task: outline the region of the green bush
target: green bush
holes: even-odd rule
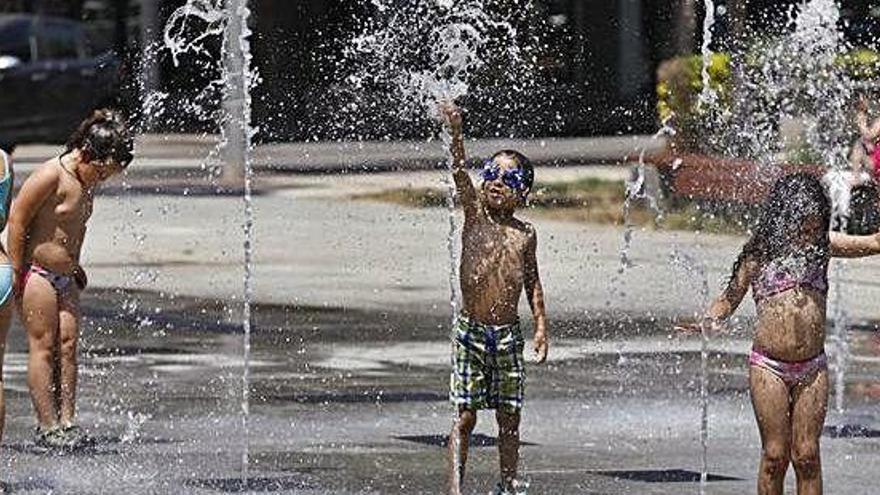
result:
[[[662,62],[657,70],[657,110],[660,121],[668,123],[677,131],[671,143],[679,150],[702,151],[709,139],[717,114],[727,114],[730,110],[733,80],[730,56],[724,53],[712,53],[708,69],[710,87],[717,97],[716,104],[703,107],[699,104],[699,97],[703,89],[702,73],[703,59],[701,55],[694,55],[675,58]],[[837,62],[847,76],[855,80],[880,80],[880,53],[866,49],[859,49],[838,57]],[[746,57],[746,64],[756,64],[760,59],[756,57]]]
[[[699,97],[703,90],[703,81],[702,77],[703,59],[701,55],[685,56],[663,62],[658,69],[658,83],[656,88],[658,100],[658,114],[661,122],[667,122],[677,130],[674,142],[677,146],[686,149],[697,149],[701,129],[705,128],[709,109],[699,105]],[[720,107],[724,108],[729,105],[730,91],[732,82],[730,58],[727,54],[714,53],[710,55],[708,69],[710,87],[718,101]]]
[[[859,49],[851,52],[838,58],[837,63],[844,67],[848,75],[854,79],[859,80],[869,80],[880,79],[880,53],[867,49]]]

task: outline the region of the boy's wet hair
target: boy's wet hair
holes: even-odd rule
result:
[[[499,151],[492,155],[491,160],[493,161],[498,157],[505,157],[513,160],[523,171],[523,181],[530,192],[534,182],[534,168],[530,160],[523,154],[517,151],[508,149],[504,149]]]
[[[743,248],[733,267],[734,278],[740,266],[746,259],[750,259],[762,265],[779,258],[805,252],[809,257],[817,258],[809,261],[820,263],[826,262],[830,252],[830,239],[828,233],[830,225],[831,209],[830,201],[819,179],[807,173],[796,173],[779,178],[774,184],[762,208],[760,216],[752,236]],[[804,247],[803,225],[811,219],[818,219],[820,227],[813,238],[805,241],[810,245]],[[803,249],[809,247],[817,249]]]
[[[107,109],[100,109],[95,111],[81,123],[68,140],[66,144],[66,153],[78,149],[86,153],[91,161],[101,162],[112,159],[124,168],[130,163],[133,157],[133,138],[121,113],[115,110]]]

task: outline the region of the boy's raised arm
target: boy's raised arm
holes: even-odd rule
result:
[[[537,362],[542,363],[546,360],[548,352],[548,345],[547,328],[544,298],[542,285],[540,279],[536,254],[537,236],[532,230],[527,248],[524,261],[524,287],[527,299],[534,317],[535,323],[534,346]]]
[[[457,192],[465,213],[466,217],[476,212],[477,196],[473,183],[465,167],[465,153],[462,132],[462,117],[459,108],[451,103],[440,104],[440,109],[451,136],[450,149],[453,161],[452,166],[453,179],[455,183]]]

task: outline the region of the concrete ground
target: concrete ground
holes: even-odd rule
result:
[[[445,469],[442,442],[453,420],[445,397],[448,378],[448,213],[444,210],[419,210],[350,199],[353,194],[409,184],[432,185],[442,182],[442,172],[259,176],[255,201],[255,310],[249,385],[248,436],[242,420],[243,344],[240,321],[243,280],[242,199],[199,188],[150,190],[148,176],[133,177],[98,199],[85,248],[85,262],[93,286],[86,294],[79,419],[100,442],[90,452],[56,457],[35,453],[31,442],[32,414],[26,391],[24,336],[18,325],[11,333],[5,369],[8,410],[0,476],[15,493],[182,493],[265,492],[310,494],[441,493]],[[539,231],[539,257],[551,318],[551,361],[545,366],[530,366],[523,426],[522,471],[532,493],[647,494],[699,493],[698,474],[701,467],[699,341],[669,337],[672,320],[693,315],[705,304],[700,290],[705,280],[714,293],[726,274],[743,239],[678,232],[637,231],[628,255],[635,266],[621,268],[622,229],[616,227],[548,221],[525,210]],[[850,426],[828,431],[822,443],[827,493],[870,494],[876,486],[870,467],[880,462],[878,401],[862,393],[880,376],[880,364],[869,329],[876,318],[880,260],[849,261],[842,275],[844,307],[852,319],[845,411],[831,413],[828,424]],[[753,492],[759,446],[746,390],[744,360],[753,305],[747,301],[734,333],[710,341],[708,466],[713,476],[704,493],[739,494]],[[496,477],[493,418],[482,415],[469,473],[468,493],[488,493]],[[625,177],[626,168],[539,168],[541,178]],[[241,460],[247,448],[249,463],[246,474]]]

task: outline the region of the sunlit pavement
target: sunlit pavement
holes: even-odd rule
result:
[[[451,425],[451,408],[444,399],[448,380],[446,212],[439,210],[414,210],[348,199],[350,194],[402,183],[437,184],[443,175],[425,172],[415,174],[278,178],[256,198],[256,311],[252,352],[248,487],[240,484],[243,473],[241,296],[243,271],[242,200],[234,197],[129,194],[99,197],[85,250],[93,289],[85,300],[87,323],[83,336],[79,419],[99,441],[92,451],[57,457],[34,453],[31,439],[32,415],[25,384],[24,336],[18,325],[12,330],[5,370],[8,407],[2,478],[17,493],[209,493],[242,491],[292,493],[440,493],[444,479],[444,450],[439,444]],[[621,229],[538,220],[540,257],[555,337],[548,366],[530,366],[523,426],[522,470],[532,493],[698,493],[693,474],[700,472],[699,341],[668,337],[672,317],[692,315],[702,304],[699,294],[702,275],[671,259],[693,256],[704,269],[714,289],[726,275],[741,238],[638,231],[629,255],[636,265],[618,274]],[[753,491],[759,448],[745,385],[746,328],[710,343],[709,469],[721,480],[709,482],[706,493],[741,494]],[[874,493],[871,467],[878,464],[876,401],[855,393],[880,373],[868,331],[853,331],[846,416],[831,415],[828,423],[858,425],[823,438],[826,493]],[[873,318],[878,261],[849,262],[847,307],[857,320]],[[496,478],[497,455],[491,447],[475,447],[469,470],[469,492],[487,494]],[[480,418],[478,440],[491,445],[495,436],[490,414]]]

